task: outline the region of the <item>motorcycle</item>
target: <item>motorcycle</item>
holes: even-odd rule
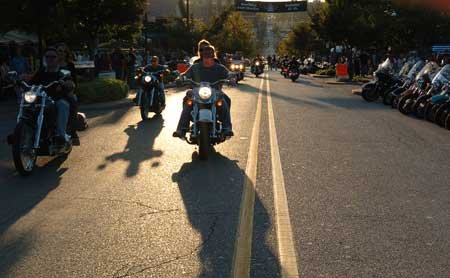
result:
[[[402,114],[408,115],[413,112],[413,108],[417,99],[428,91],[431,85],[432,79],[436,74],[439,70],[439,65],[434,62],[428,62],[417,75],[415,85],[410,88],[403,93],[399,96],[398,105],[398,109]]]
[[[264,72],[264,66],[261,61],[255,61],[252,66],[251,68],[251,72],[257,77]]]
[[[400,95],[402,94],[411,87],[413,86],[417,75],[425,65],[425,62],[422,60],[418,60],[414,65],[409,71],[407,75],[402,79],[403,83],[401,86],[395,86],[385,94],[383,101],[384,104],[391,105],[393,109],[394,108],[397,109]]]
[[[140,112],[142,120],[148,120],[150,112],[160,115],[165,108],[161,102],[161,94],[165,92],[160,92],[160,82],[162,82],[163,71],[151,73],[141,69],[137,71],[135,78],[139,83],[139,88],[137,94],[137,103],[140,108]]]
[[[295,81],[299,78],[300,72],[301,71],[297,68],[292,68],[294,69],[289,69],[289,77],[292,81],[293,82],[297,82]]]
[[[75,144],[70,136],[66,134],[66,143],[62,147],[57,145],[55,141],[56,133],[56,111],[53,100],[46,92],[50,87],[61,84],[65,79],[70,78],[70,71],[61,70],[63,77],[61,80],[52,82],[46,86],[42,85],[28,85],[24,80],[19,84],[23,89],[21,96],[19,114],[18,112],[17,121],[13,134],[8,136],[8,144],[11,145],[13,158],[15,166],[20,175],[26,176],[31,175],[35,167],[38,156],[68,156]],[[69,125],[66,130],[69,132],[75,128]]]
[[[418,117],[423,118],[425,117],[427,120],[434,121],[441,125],[445,125],[445,119],[446,115],[437,114],[438,111],[442,111],[441,106],[445,104],[449,99],[447,88],[450,83],[450,65],[446,65],[439,71],[433,79],[431,84],[431,88],[427,92],[427,93],[419,97],[416,101],[413,107],[413,111]]]
[[[244,79],[245,67],[244,63],[240,61],[234,61],[230,64],[229,69],[230,71],[236,73],[236,83]]]
[[[368,102],[374,102],[380,97],[384,98],[384,93],[391,87],[399,82],[395,75],[393,70],[394,66],[390,59],[386,59],[379,67],[377,71],[374,72],[374,80],[363,85],[362,88],[362,97]]]
[[[192,124],[189,130],[190,136],[185,138],[188,144],[198,145],[199,149],[199,158],[202,160],[208,160],[209,147],[225,142],[228,138],[223,133],[222,123],[219,119],[218,110],[223,104],[222,92],[213,87],[222,83],[228,83],[230,80],[224,79],[213,83],[203,82],[198,83],[192,80],[189,80],[193,86],[192,92],[188,96],[187,104],[192,107],[191,118]]]

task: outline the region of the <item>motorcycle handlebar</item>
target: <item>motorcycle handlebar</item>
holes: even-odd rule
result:
[[[42,88],[47,89],[57,84],[60,84],[62,80],[57,80],[59,81],[54,81],[45,86],[42,86]],[[24,81],[22,81],[22,84],[29,89],[30,87],[31,89],[32,85],[30,85]]]
[[[221,83],[228,83],[231,81],[227,79],[222,79],[220,80],[219,80],[213,83],[210,83],[210,86],[214,86]],[[195,85],[198,86],[202,85],[201,84],[201,81],[200,83],[198,82],[193,81],[195,80],[190,79],[186,79],[186,81],[190,82]]]

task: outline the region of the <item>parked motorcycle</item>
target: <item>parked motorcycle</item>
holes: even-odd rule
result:
[[[422,60],[418,60],[410,70],[407,75],[403,80],[403,84],[400,86],[395,86],[394,84],[394,88],[390,90],[385,95],[383,102],[388,105],[390,104],[393,108],[397,109],[400,96],[407,90],[412,87],[415,83],[416,77],[421,70],[425,65],[425,62]]]
[[[252,66],[251,68],[251,72],[257,77],[264,72],[264,66],[261,61],[255,61]]]
[[[437,73],[439,70],[439,65],[434,62],[428,62],[424,67],[418,74],[416,77],[416,81],[414,86],[407,90],[399,97],[398,106],[399,111],[404,114],[408,115],[413,112],[413,108],[417,99],[428,91],[431,85],[432,79]]]
[[[213,83],[203,82],[198,83],[192,80],[189,80],[194,86],[188,100],[188,105],[192,107],[191,118],[192,124],[189,130],[190,136],[184,139],[190,144],[198,145],[199,149],[199,158],[203,160],[207,160],[210,147],[224,142],[228,139],[223,132],[222,122],[219,120],[218,109],[223,106],[223,93],[214,87],[222,83],[228,83],[229,81],[225,79]]]
[[[164,109],[164,107],[161,102],[161,94],[165,93],[160,91],[160,81],[162,83],[163,71],[150,73],[143,70],[144,69],[139,69],[134,79],[138,80],[139,88],[137,91],[137,103],[140,108],[141,119],[145,121],[149,119],[149,114],[152,112],[158,115],[161,114]]]
[[[51,97],[47,95],[46,91],[53,86],[59,85],[66,79],[70,77],[70,71],[61,70],[63,77],[61,80],[53,82],[45,86],[41,85],[28,85],[24,80],[19,84],[23,89],[21,96],[19,113],[18,113],[16,126],[13,134],[8,136],[8,143],[12,148],[12,153],[15,166],[18,172],[24,176],[31,175],[35,167],[38,156],[65,156],[69,155],[74,145],[71,137],[66,134],[66,143],[63,147],[56,145],[56,113],[55,104]],[[67,130],[70,134],[73,127],[69,126]]]
[[[413,111],[418,117],[433,121],[443,126],[445,124],[445,120],[446,114],[438,114],[437,111],[443,111],[440,106],[446,106],[446,102],[450,99],[448,95],[448,91],[446,87],[450,84],[450,65],[446,65],[439,71],[433,79],[431,84],[431,88],[427,92],[427,93],[419,97],[416,101],[413,107]]]
[[[386,59],[379,67],[377,71],[374,72],[375,79],[372,81],[367,83],[362,86],[362,98],[369,102],[374,102],[380,97],[384,98],[384,93],[391,87],[399,81],[395,76],[394,70],[394,66],[390,59]]]
[[[414,60],[408,60],[403,66],[399,72],[396,76],[396,82],[389,88],[383,94],[383,103],[386,105],[391,105],[392,101],[391,94],[392,91],[394,91],[405,84],[406,79],[407,81],[408,74],[411,69],[414,65],[415,64]]]

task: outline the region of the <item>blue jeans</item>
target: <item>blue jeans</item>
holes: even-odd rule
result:
[[[66,133],[66,128],[68,123],[70,112],[70,105],[68,101],[63,99],[62,99],[55,101],[56,111],[56,134],[59,136],[65,137]]]
[[[229,104],[227,100],[229,100],[228,96],[224,95],[223,99],[223,103],[222,107],[217,107],[217,110],[219,117],[223,125],[223,129],[227,130],[231,130],[232,128],[230,111]],[[192,107],[190,107],[187,103],[188,96],[186,96],[183,100],[183,108],[177,128],[177,130],[188,131],[191,115]]]
[[[160,87],[160,100],[162,105],[165,105],[165,87],[163,82],[162,81],[159,83]]]

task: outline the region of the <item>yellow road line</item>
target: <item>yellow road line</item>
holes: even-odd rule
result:
[[[256,183],[258,151],[262,104],[262,91],[264,83],[264,79],[262,79],[260,85],[255,119],[252,131],[251,139],[247,163],[245,173],[246,174],[240,207],[240,212],[234,252],[232,272],[232,277],[237,278],[245,278],[250,276],[250,267],[253,229],[254,207]]]
[[[267,77],[267,101],[269,121],[269,128],[271,152],[272,170],[274,193],[274,200],[276,224],[276,229],[278,242],[279,256],[282,278],[299,277],[297,258],[295,250],[291,224],[288,206],[284,179],[281,162],[278,143],[273,110],[269,79]]]

